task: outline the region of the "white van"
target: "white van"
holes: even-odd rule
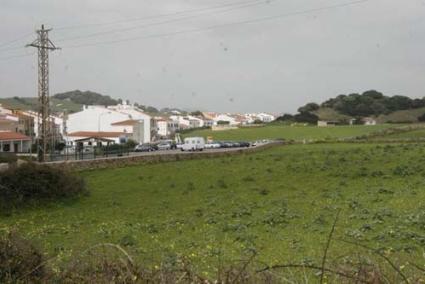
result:
[[[202,137],[189,137],[184,139],[184,143],[181,148],[181,151],[203,151],[205,147],[205,139]]]

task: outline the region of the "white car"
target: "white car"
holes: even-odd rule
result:
[[[157,146],[159,150],[171,150],[172,146],[171,143],[167,142],[160,142]]]
[[[181,151],[203,151],[205,148],[205,139],[201,137],[189,137],[184,139],[184,143],[181,148]]]
[[[217,149],[221,147],[221,145],[220,144],[215,142],[213,142],[205,144],[205,149]]]

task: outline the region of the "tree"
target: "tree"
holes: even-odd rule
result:
[[[190,115],[195,116],[203,116],[202,112],[198,110],[198,111],[191,112]]]
[[[315,124],[316,124],[319,119],[318,116],[309,112],[301,112],[303,113],[296,114],[294,117],[296,122],[306,123]]]
[[[277,118],[276,117],[276,121],[292,121],[294,120],[294,116],[290,114],[285,114],[281,116]]]
[[[318,110],[320,106],[318,104],[314,103],[309,103],[304,106],[299,108],[298,111],[299,113],[308,112],[312,112]]]

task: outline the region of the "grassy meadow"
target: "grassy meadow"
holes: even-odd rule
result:
[[[281,124],[274,124],[261,127],[249,127],[223,131],[214,131],[207,129],[193,131],[185,134],[185,136],[194,136],[211,137],[215,140],[232,140],[237,141],[242,140],[253,141],[261,139],[282,139],[299,141],[306,140],[317,140],[343,138],[348,138],[365,135],[390,128],[397,127],[397,125],[391,124],[384,124],[372,126],[341,126],[320,128],[316,126],[293,126]]]
[[[91,195],[76,201],[49,205],[43,208],[27,209],[8,216],[0,216],[0,230],[5,231],[15,229],[41,246],[56,265],[98,243],[118,243],[139,260],[154,267],[164,262],[173,262],[179,257],[187,257],[205,277],[214,273],[221,263],[229,263],[257,252],[256,260],[263,264],[298,263],[320,264],[327,238],[337,212],[341,210],[329,252],[329,262],[339,262],[368,252],[355,245],[344,243],[341,239],[366,245],[383,252],[398,265],[403,265],[408,261],[421,265],[425,265],[425,147],[421,144],[398,145],[374,144],[345,144],[340,143],[281,146],[257,153],[223,158],[185,161],[84,172]]]

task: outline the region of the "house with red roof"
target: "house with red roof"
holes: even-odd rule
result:
[[[3,131],[1,132],[0,133],[0,152],[23,153],[27,153],[30,151],[31,143],[31,138],[23,134],[15,132],[7,131]]]

